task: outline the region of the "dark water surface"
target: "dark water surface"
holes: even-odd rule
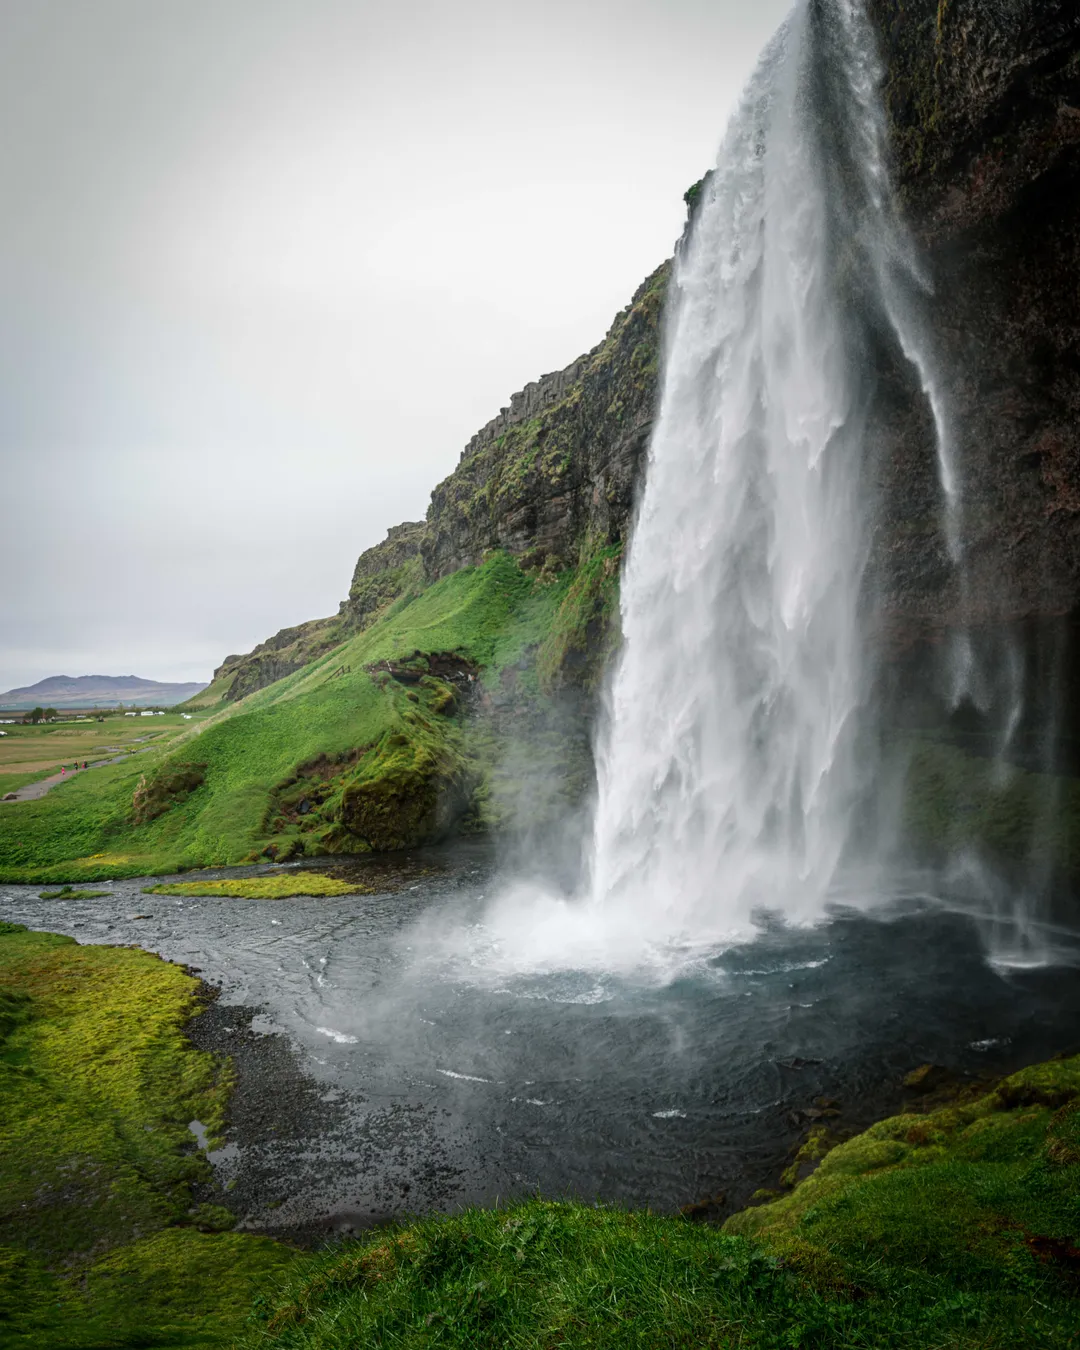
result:
[[[212,1159],[233,1207],[252,1228],[359,1227],[387,1217],[540,1191],[671,1210],[721,1194],[737,1209],[758,1185],[774,1184],[789,1149],[828,1098],[838,1127],[855,1129],[903,1106],[902,1076],[924,1062],[987,1075],[1080,1047],[1080,979],[1069,965],[1003,973],[987,963],[973,920],[934,908],[873,918],[846,911],[815,930],[767,929],[752,943],[707,955],[669,984],[585,972],[492,977],[467,941],[452,957],[424,952],[424,935],[440,923],[473,934],[495,882],[487,848],[461,845],[343,866],[379,894],[281,901],[169,898],[144,894],[145,880],[109,883],[107,899],[45,901],[37,888],[0,885],[0,917],[93,943],[135,944],[200,969],[222,996],[202,1019],[199,1040],[236,1056],[241,1088],[233,1140]]]

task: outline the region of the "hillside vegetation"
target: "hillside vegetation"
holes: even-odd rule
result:
[[[233,704],[225,703],[161,751],[79,775],[40,801],[10,804],[0,814],[0,877],[7,880],[71,881],[168,872],[192,867],[340,851],[363,852],[436,840],[453,830],[499,828],[517,811],[517,766],[550,763],[555,787],[547,803],[530,798],[530,810],[558,811],[586,786],[588,746],[581,717],[561,709],[559,674],[575,656],[584,662],[612,613],[618,550],[606,549],[560,574],[527,572],[502,552],[393,602],[371,625],[294,673]]]

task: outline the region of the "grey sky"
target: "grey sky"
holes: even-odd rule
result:
[[[328,0],[0,0],[0,442],[3,524],[0,534],[0,690],[60,672],[203,680],[226,653],[244,650],[283,626],[336,611],[357,555],[402,519],[422,518],[432,486],[453,469],[463,444],[524,384],[594,346],[642,278],[667,255],[683,221],[682,191],[712,164],[725,119],[760,49],[789,7],[789,0],[550,0],[545,3]]]

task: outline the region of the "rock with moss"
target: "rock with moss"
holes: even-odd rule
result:
[[[1080,1190],[1080,1059],[1066,1059],[1035,1066],[1009,1077],[985,1095],[924,1114],[909,1113],[885,1121],[823,1153],[811,1174],[788,1195],[729,1218],[724,1231],[760,1240],[796,1272],[822,1285],[873,1299],[886,1296],[899,1271],[925,1291],[950,1285],[969,1296],[996,1287],[1000,1297],[1013,1296],[1011,1334],[1000,1343],[1063,1344],[1024,1322],[1016,1291],[1041,1286],[1053,1302],[1070,1295],[1076,1260],[1076,1196]]]
[[[131,814],[135,824],[145,824],[162,815],[199,788],[205,780],[207,764],[171,761],[150,775],[142,775],[133,795]]]
[[[454,473],[434,490],[422,550],[426,573],[431,579],[482,560],[488,550],[503,549],[535,568],[573,566],[592,544],[618,545],[629,532],[639,475],[655,411],[663,312],[671,265],[665,263],[643,283],[626,309],[615,320],[604,342],[563,370],[529,385],[469,442]]]
[[[402,597],[421,588],[424,580],[421,549],[427,528],[425,522],[407,522],[389,529],[385,540],[360,555],[353,574],[348,597],[340,606],[340,614],[350,628],[356,630],[366,627],[382,610]]]
[[[339,644],[343,636],[340,621],[335,617],[309,621],[297,626],[281,630],[245,655],[227,657],[223,665],[215,671],[212,688],[220,682],[224,687],[223,698],[235,702],[298,670]]]
[[[466,759],[448,742],[439,743],[428,737],[411,737],[404,731],[395,731],[384,737],[362,762],[355,778],[343,787],[339,819],[343,834],[378,852],[438,841],[450,834],[469,808],[477,780]]]

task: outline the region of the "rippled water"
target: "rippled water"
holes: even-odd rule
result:
[[[133,943],[196,967],[223,991],[212,1015],[229,1045],[257,1047],[259,1033],[284,1032],[313,1086],[292,1114],[272,1099],[258,1110],[266,1129],[215,1156],[222,1180],[235,1180],[234,1202],[248,1225],[277,1227],[317,1220],[347,1227],[401,1213],[537,1191],[673,1209],[723,1192],[734,1205],[774,1178],[822,1097],[838,1102],[837,1126],[855,1128],[901,1105],[900,1079],[926,1061],[974,1072],[1009,1068],[1080,1044],[1080,983],[1068,967],[1002,973],[987,963],[973,919],[910,902],[887,918],[846,910],[814,929],[765,926],[755,941],[725,950],[691,952],[663,978],[588,970],[514,973],[501,967],[484,918],[494,886],[494,865],[483,846],[458,847],[352,864],[350,874],[382,889],[381,894],[281,901],[167,898],[142,894],[140,882],[113,882],[111,899],[43,901],[35,888],[0,886],[0,915],[88,942]]]

